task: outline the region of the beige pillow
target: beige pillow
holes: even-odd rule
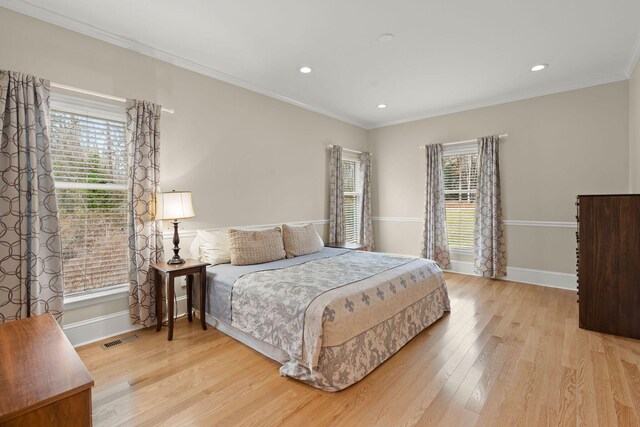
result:
[[[301,226],[294,226],[283,224],[282,229],[284,246],[287,258],[292,258],[298,256],[309,254],[321,251],[324,247],[324,242],[317,232],[313,224],[308,224]]]
[[[229,243],[228,230],[215,230],[213,231],[197,230],[197,238],[200,242],[199,247],[199,257],[203,262],[207,262],[213,265],[223,264],[231,262]]]
[[[286,254],[284,248],[281,229],[278,227],[276,228],[258,231],[239,230],[233,229],[229,230],[229,243],[232,265],[247,265],[263,263],[277,260],[285,258]]]

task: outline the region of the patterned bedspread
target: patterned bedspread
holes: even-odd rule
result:
[[[312,261],[283,269],[254,272],[240,277],[234,284],[232,292],[232,325],[256,338],[286,351],[291,359],[281,369],[282,374],[294,377],[326,390],[334,391],[342,389],[356,382],[393,354],[403,345],[450,309],[442,272],[433,261],[357,251],[352,251],[341,255]]]

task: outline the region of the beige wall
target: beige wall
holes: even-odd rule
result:
[[[573,221],[576,193],[627,192],[630,177],[635,177],[636,191],[640,191],[640,160],[640,146],[638,113],[640,72],[636,69],[632,82],[615,83],[367,131],[351,125],[36,20],[4,9],[0,9],[1,68],[27,72],[64,84],[119,96],[147,99],[176,110],[175,114],[162,116],[162,189],[192,189],[197,217],[182,224],[185,229],[314,220],[327,218],[327,144],[338,144],[357,150],[371,149],[373,156],[373,208],[375,216],[406,218],[373,222],[379,250],[418,255],[422,230],[424,161],[417,146],[436,141],[453,141],[498,132],[511,134],[502,146],[502,164],[506,220]],[[570,273],[574,271],[574,234],[570,228],[508,226],[509,266]],[[66,312],[65,324],[127,309],[125,297],[95,306],[87,306]],[[627,159],[631,148],[631,172]],[[185,238],[182,246],[186,248],[190,239]]]
[[[638,61],[631,77],[629,85],[629,139],[630,143],[629,147],[630,187],[630,192],[635,193],[640,193],[640,61]]]
[[[339,144],[356,149],[367,149],[367,132],[363,129],[139,54],[0,8],[0,36],[8,42],[0,45],[1,67],[35,74],[55,82],[123,97],[134,97],[153,101],[175,110],[175,114],[163,114],[161,156],[163,190],[184,189],[193,191],[196,218],[184,223],[185,228],[190,228],[322,219],[327,217],[327,144]]]
[[[374,215],[382,218],[374,222],[378,248],[383,251],[418,255],[420,249],[422,225],[418,219],[424,216],[424,159],[418,146],[433,142],[457,141],[495,133],[508,133],[509,137],[501,144],[501,166],[505,219],[520,221],[575,222],[575,195],[583,193],[626,193],[628,189],[628,82],[624,81],[422,120],[373,130],[368,134],[374,156],[372,194]],[[508,265],[514,267],[568,273],[575,273],[575,229],[542,226],[540,227],[507,225]],[[453,259],[470,260],[466,256]]]
[[[328,215],[327,158],[326,144],[338,144],[358,150],[367,150],[367,132],[363,129],[148,57],[0,8],[0,67],[38,75],[54,82],[122,97],[146,99],[175,110],[175,114],[162,114],[161,183],[163,190],[192,190],[196,217],[183,223],[185,229],[326,219]],[[124,299],[110,302],[99,307],[84,308],[80,311],[67,313],[66,323],[125,309],[128,305]]]

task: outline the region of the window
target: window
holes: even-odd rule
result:
[[[362,193],[359,176],[360,160],[354,157],[343,157],[342,163],[343,175],[343,188],[344,200],[343,209],[345,221],[345,233],[346,241],[350,243],[359,243],[360,213],[360,208]]]
[[[128,283],[127,182],[127,157],[125,135],[124,109],[58,95],[52,98],[50,133],[51,152],[61,232],[65,294],[91,290]]]
[[[474,250],[474,223],[477,180],[477,149],[473,149],[452,151],[444,156],[445,199],[447,235],[450,248],[461,250]]]

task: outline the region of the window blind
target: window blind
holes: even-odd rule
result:
[[[360,213],[360,204],[361,192],[359,188],[358,175],[359,163],[354,160],[342,160],[343,170],[343,184],[344,200],[343,209],[345,221],[345,237],[347,242],[352,243],[358,243],[359,239]]]
[[[474,249],[474,227],[475,205],[477,185],[477,153],[466,153],[468,154],[444,155],[445,201],[447,233],[450,248]]]
[[[53,173],[58,204],[62,244],[65,293],[72,293],[128,283],[127,180],[127,161],[124,114],[121,121],[95,116],[51,109],[50,138]]]

